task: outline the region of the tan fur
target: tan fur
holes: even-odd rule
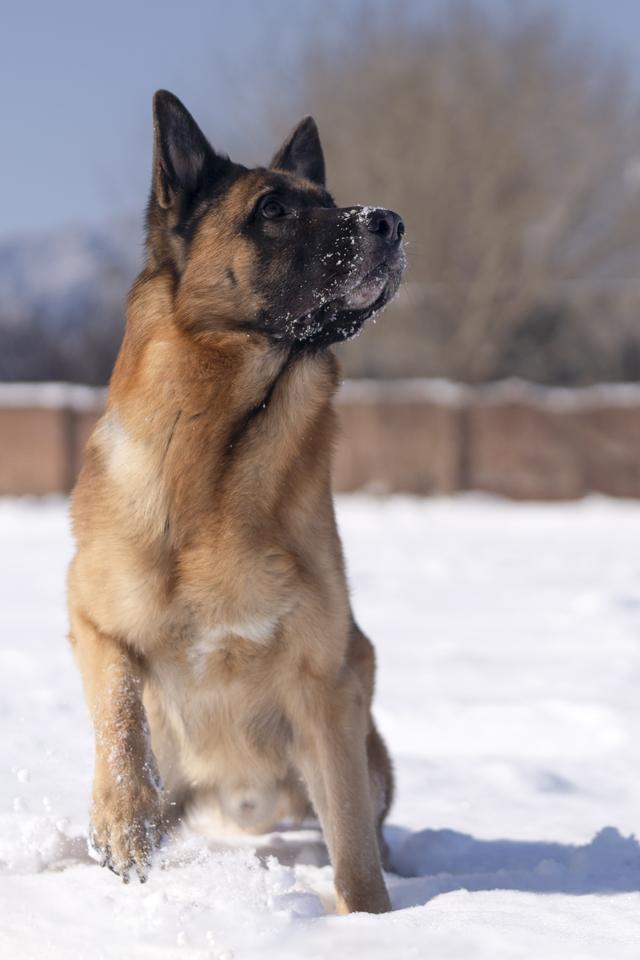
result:
[[[339,910],[388,910],[376,834],[391,797],[390,762],[370,716],[374,669],[373,648],[353,622],[330,491],[330,465],[335,426],[331,402],[338,378],[331,352],[303,353],[284,368],[282,352],[261,335],[233,329],[233,318],[253,307],[251,251],[235,233],[236,212],[248,201],[237,188],[201,226],[176,295],[173,275],[151,264],[132,289],[126,334],[110,387],[108,408],[90,440],[71,506],[78,549],[69,574],[71,636],[96,732],[96,767],[92,818],[95,840],[118,872],[143,871],[172,810],[181,813],[197,802],[215,805],[221,818],[243,829],[266,831],[284,816],[304,817],[310,800],[322,823],[335,871]],[[253,418],[230,450],[234,429],[261,400],[278,377],[267,407]],[[233,289],[226,280],[225,268],[232,265],[237,281]],[[156,786],[156,762],[164,789]]]

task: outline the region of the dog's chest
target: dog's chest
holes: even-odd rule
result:
[[[276,769],[283,775],[286,765],[284,758],[287,733],[281,702],[279,676],[279,651],[272,638],[271,625],[249,622],[222,626],[217,630],[194,635],[181,651],[167,651],[154,659],[150,671],[149,703],[151,727],[170,731],[170,738],[179,748],[181,770],[192,783],[208,783],[213,775],[220,781],[246,778],[248,770],[260,780],[262,768],[265,772]],[[253,631],[254,640],[241,635]]]
[[[117,621],[114,627],[148,650],[162,637],[165,644],[181,651],[190,670],[197,676],[204,674],[213,655],[240,644],[247,649],[263,649],[271,643],[291,606],[295,576],[295,563],[289,553],[276,546],[277,532],[268,522],[247,524],[245,507],[235,510],[237,522],[229,522],[220,503],[211,495],[202,506],[189,500],[190,487],[197,487],[197,469],[189,470],[189,480],[178,508],[155,444],[130,437],[117,415],[109,413],[100,427],[99,438],[110,479],[120,494],[124,535],[136,534],[136,544],[119,551],[119,567],[127,591],[113,590],[118,610],[110,611]],[[180,521],[185,514],[191,527],[186,537]],[[171,538],[176,535],[186,542],[177,547]]]
[[[250,655],[252,646],[256,652],[269,646],[273,641],[280,619],[275,611],[261,615],[255,614],[229,622],[222,621],[197,626],[187,644],[187,660],[190,669],[196,678],[203,677],[221,654],[233,653],[234,647],[241,645]]]
[[[218,675],[224,666],[264,660],[280,639],[289,616],[295,608],[296,587],[295,564],[286,552],[276,549],[268,539],[255,538],[249,543],[241,535],[225,537],[225,550],[221,551],[216,539],[206,534],[181,557],[179,563],[180,575],[174,593],[174,604],[182,625],[179,644],[183,663],[194,681],[201,681],[211,670]]]

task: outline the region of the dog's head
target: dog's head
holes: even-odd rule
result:
[[[152,268],[169,269],[175,277],[176,305],[182,325],[195,334],[217,329],[257,330],[280,342],[322,345],[347,339],[394,296],[404,269],[403,222],[397,214],[381,208],[356,206],[338,209],[325,187],[324,159],[314,119],[303,119],[274,156],[268,168],[248,169],[215,152],[183,105],[171,94],[160,90],[154,97],[155,144],[153,177],[147,217],[149,257]]]

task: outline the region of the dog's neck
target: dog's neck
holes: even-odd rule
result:
[[[191,520],[213,508],[223,512],[247,511],[247,503],[257,515],[274,509],[292,472],[304,472],[320,497],[328,494],[334,420],[331,403],[338,379],[337,363],[330,351],[304,351],[290,345],[274,344],[261,334],[242,332],[211,332],[194,338],[184,333],[174,322],[170,284],[147,281],[143,275],[132,293],[126,332],[111,384],[107,419],[114,424],[115,443],[126,436],[133,459],[143,450],[146,470],[156,474],[170,501],[186,505]],[[151,526],[157,535],[160,516]],[[171,514],[171,503],[166,502],[166,512]]]

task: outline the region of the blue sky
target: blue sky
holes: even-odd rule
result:
[[[262,127],[253,120],[264,109],[266,85],[286,97],[297,81],[293,65],[298,48],[323,16],[323,0],[141,0],[2,0],[0,7],[0,237],[17,232],[46,230],[70,223],[94,222],[142,209],[149,173],[151,141],[150,98],[156,87],[167,87],[183,98],[218,146],[235,151],[238,160],[258,161],[264,138]],[[562,11],[571,31],[593,37],[613,55],[629,57],[640,86],[640,0],[547,0],[547,5]],[[414,0],[420,14],[433,14],[449,0]],[[488,8],[505,9],[510,0],[483,0]],[[394,0],[369,0],[370,6],[392,6]],[[538,6],[537,0],[511,0],[512,4]]]

